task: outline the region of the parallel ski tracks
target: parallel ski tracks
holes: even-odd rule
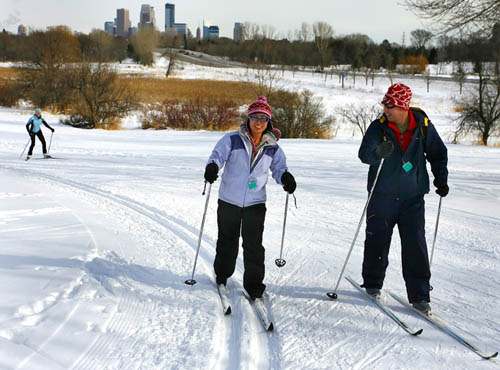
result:
[[[231,317],[224,317],[221,312],[217,330],[223,333],[220,337],[220,343],[212,344],[221,351],[228,350],[227,356],[219,352],[217,364],[212,364],[216,369],[230,369],[237,365],[239,366],[241,357],[248,357],[242,351],[248,352],[247,345],[251,344],[254,350],[259,348],[258,352],[262,354],[262,349],[266,348],[268,358],[255,359],[258,363],[248,368],[262,368],[262,364],[267,364],[269,368],[279,369],[279,337],[277,333],[269,334],[261,331],[261,324],[252,307],[243,308],[241,302],[235,303],[233,298],[232,306],[241,312],[241,320],[235,320],[234,311]],[[104,358],[110,358],[110,350],[116,349],[123,350],[123,335],[127,336],[136,323],[138,317],[152,310],[152,304],[145,304],[139,301],[131,294],[124,291],[107,326],[106,332],[113,333],[111,339],[106,335],[100,335],[91,345],[85,354],[79,358],[71,368],[73,370],[95,369],[103,365],[100,361]],[[158,224],[181,239],[194,249],[199,231],[172,216],[167,215],[162,211],[124,196],[111,193],[86,184],[35,171],[4,166],[6,169],[25,173],[29,172],[43,179],[82,191],[93,196],[103,198],[122,207],[129,209]],[[243,346],[241,337],[243,330],[244,316],[250,315],[256,319],[250,329],[251,335],[250,342]],[[211,266],[211,256],[201,247],[200,254],[203,264]]]

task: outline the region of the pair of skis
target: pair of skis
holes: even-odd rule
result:
[[[262,299],[260,298],[253,300],[245,293],[246,297],[257,314],[263,326],[266,331],[273,331],[274,327],[267,310]],[[227,287],[222,284],[217,286],[217,290],[221,301],[222,309],[224,315],[228,315],[232,313],[231,304]]]
[[[427,320],[431,324],[440,330],[447,334],[484,359],[490,359],[497,356],[498,352],[488,355],[486,354],[475,346],[467,341],[442,321],[434,316],[431,312],[427,313],[422,312],[414,308],[402,298],[392,292],[387,291],[389,295],[401,304],[415,312]],[[367,294],[365,290],[351,278],[346,276],[347,280],[366,297],[376,303],[378,307],[408,333],[414,336],[418,336],[422,333],[423,329],[414,329],[410,327],[388,306],[381,301],[380,296],[373,297]]]

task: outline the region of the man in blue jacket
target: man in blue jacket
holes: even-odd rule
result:
[[[401,240],[403,276],[405,280],[408,299],[414,308],[426,313],[430,312],[429,280],[431,276],[425,236],[425,220],[424,197],[429,191],[429,178],[426,167],[426,160],[430,163],[437,194],[444,198],[448,193],[447,149],[433,125],[423,111],[417,108],[410,108],[411,92],[409,87],[399,83],[391,86],[383,98],[384,112],[383,116],[371,123],[362,141],[359,151],[359,157],[362,162],[370,165],[368,177],[368,189],[370,190],[375,180],[377,169],[383,157],[384,162],[370,202],[367,209],[366,234],[362,272],[364,287],[369,295],[378,296],[382,287],[388,262],[388,255],[394,226],[397,224]]]
[[[224,168],[219,193],[217,216],[218,236],[214,266],[217,284],[226,285],[227,280],[234,272],[238,253],[240,230],[243,241],[243,252],[244,268],[243,285],[252,300],[261,298],[266,286],[263,283],[265,271],[264,261],[265,250],[262,244],[266,206],[266,187],[269,170],[277,183],[283,185],[285,191],[291,194],[295,191],[296,185],[294,178],[287,169],[286,158],[282,150],[277,143],[281,134],[271,123],[272,111],[265,97],[260,97],[248,107],[247,118],[238,131],[229,132],[219,140],[209,158],[204,175],[206,182],[213,183],[217,178],[219,169]]]
[[[35,144],[35,136],[37,136],[42,143],[42,147],[43,153],[45,158],[49,157],[47,153],[46,143],[41,128],[42,123],[53,132],[56,130],[50,127],[47,123],[41,116],[41,109],[37,108],[34,115],[30,118],[26,125],[26,128],[29,134],[31,139],[31,143],[26,160],[30,160]]]

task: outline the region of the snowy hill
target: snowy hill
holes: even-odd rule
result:
[[[0,369],[486,369],[498,369],[499,359],[483,360],[455,340],[436,329],[384,293],[384,301],[412,327],[424,329],[418,338],[406,333],[343,279],[335,302],[325,295],[335,286],[366,201],[367,167],[356,158],[361,137],[351,127],[340,130],[335,140],[280,140],[291,171],[297,178],[297,207],[289,205],[284,254],[287,263],[281,270],[273,262],[279,256],[285,197],[284,191],[271,180],[269,184],[265,233],[267,301],[276,328],[272,333],[265,332],[243,292],[241,252],[235,273],[229,284],[233,315],[223,316],[213,280],[212,265],[215,252],[218,181],[212,188],[194,286],[183,284],[191,276],[205,199],[202,194],[204,165],[212,149],[223,133],[126,130],[120,131],[80,130],[58,124],[55,116],[43,115],[56,130],[50,153],[59,159],[41,160],[40,142],[35,148],[35,158],[27,162],[18,159],[28,138],[24,126],[32,110],[0,108]],[[488,354],[500,349],[500,148],[449,144],[450,195],[444,199],[432,270],[432,305],[434,313],[472,343]],[[376,80],[375,86],[341,89],[308,74],[294,79],[289,76],[282,83],[309,88],[325,100],[327,111],[352,100],[378,101],[389,84],[388,79]],[[426,94],[424,82],[414,82],[415,101],[428,112],[440,133],[445,137],[451,130],[454,87],[442,83]],[[385,288],[404,296],[399,238],[395,230]],[[178,77],[235,79],[234,70],[209,70],[186,65]],[[360,282],[364,236],[361,231],[345,273]],[[426,197],[427,237],[430,247],[439,198],[433,191]]]

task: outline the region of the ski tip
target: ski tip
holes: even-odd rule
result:
[[[498,353],[499,352],[495,352],[495,353],[485,358],[487,359],[491,359],[497,357]]]
[[[339,297],[338,296],[337,293],[333,292],[329,292],[326,294],[330,299],[335,300]]]
[[[232,313],[231,306],[228,306],[224,313],[224,315],[230,315]]]
[[[423,329],[420,329],[415,332],[411,334],[414,336],[419,336],[423,331]]]
[[[270,323],[267,329],[267,331],[273,331],[274,329],[273,323]]]

